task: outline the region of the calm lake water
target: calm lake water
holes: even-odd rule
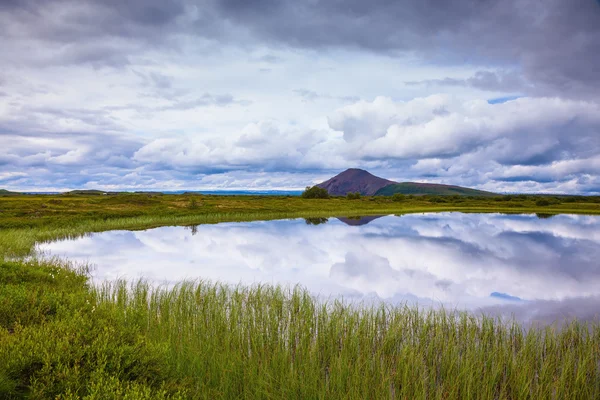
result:
[[[314,294],[327,297],[341,296],[348,300],[402,302],[480,311],[491,314],[514,315],[521,320],[551,321],[574,316],[588,320],[600,313],[600,217],[567,215],[554,216],[444,213],[428,213],[398,216],[287,220],[159,228],[142,231],[113,231],[95,234],[75,240],[66,240],[40,245],[40,251],[93,265],[93,281],[144,278],[152,282],[171,284],[184,279],[203,279],[233,283],[270,283],[305,286]]]

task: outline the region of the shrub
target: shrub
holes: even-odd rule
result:
[[[406,198],[406,196],[400,193],[394,193],[392,197],[392,201],[396,202],[400,202],[405,200]]]
[[[305,218],[305,223],[308,225],[318,225],[323,224],[328,222],[328,218],[322,217],[315,217],[313,218]]]
[[[188,208],[191,209],[197,209],[199,206],[197,199],[195,197],[191,197],[189,201]]]
[[[347,192],[346,198],[349,200],[356,200],[361,198],[361,194],[358,192],[354,192],[356,193],[349,192],[348,194]]]
[[[540,199],[536,201],[536,205],[539,206],[548,206],[552,203],[549,200],[545,199]]]
[[[302,198],[313,199],[326,199],[330,197],[328,192],[326,189],[315,186],[311,187],[307,186],[301,196]]]
[[[429,198],[429,201],[435,203],[446,203],[449,201],[444,198],[440,196],[431,196],[433,197]]]

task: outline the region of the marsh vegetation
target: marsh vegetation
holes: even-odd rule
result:
[[[40,259],[32,253],[34,243],[111,229],[140,229],[166,225],[181,225],[304,216],[309,224],[321,224],[328,217],[438,210],[532,212],[547,216],[560,212],[600,213],[598,198],[550,199],[549,205],[537,205],[538,198],[520,197],[483,199],[423,197],[342,199],[318,199],[148,195],[58,196],[13,196],[0,199],[0,398],[122,399],[205,398],[394,398],[575,399],[600,397],[600,327],[598,323],[573,321],[565,325],[527,329],[515,322],[503,322],[475,314],[389,305],[351,305],[339,300],[317,301],[305,289],[274,286],[235,286],[199,281],[182,282],[174,287],[157,287],[144,282],[112,282],[92,286],[86,269],[57,259]]]

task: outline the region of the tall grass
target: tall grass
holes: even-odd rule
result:
[[[152,290],[146,283],[139,283],[128,290],[124,282],[105,286],[96,292],[99,302],[128,317],[128,323],[140,325],[151,341],[168,341],[169,362],[180,376],[206,377],[193,383],[191,390],[208,398],[412,398],[596,398],[600,398],[600,327],[573,322],[559,331],[551,327],[525,331],[515,322],[504,324],[486,317],[477,318],[470,314],[383,305],[375,306],[350,306],[338,301],[318,303],[302,288],[287,289],[275,286],[232,287],[219,284],[186,282],[171,289]]]
[[[0,398],[136,398],[247,398],[350,399],[354,398],[429,399],[466,398],[497,399],[600,399],[600,325],[575,322],[561,328],[524,329],[515,322],[507,323],[471,314],[385,305],[348,305],[338,301],[317,301],[301,288],[257,285],[250,287],[186,281],[172,288],[151,286],[146,283],[112,282],[99,287],[88,286],[81,274],[68,269],[47,271],[50,267],[33,260],[27,273],[6,261],[2,267],[1,303],[21,288],[23,301],[12,302],[10,309],[0,308]],[[37,291],[35,296],[27,295],[27,289]],[[60,281],[51,277],[62,273]]]

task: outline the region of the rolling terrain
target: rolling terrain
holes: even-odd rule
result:
[[[22,194],[17,192],[12,192],[5,189],[0,189],[0,196],[17,196]]]
[[[391,184],[380,189],[374,194],[377,195],[390,196],[397,193],[401,194],[410,195],[449,195],[472,196],[495,196],[495,193],[478,190],[459,186],[438,184],[410,182],[402,182],[404,183]]]

